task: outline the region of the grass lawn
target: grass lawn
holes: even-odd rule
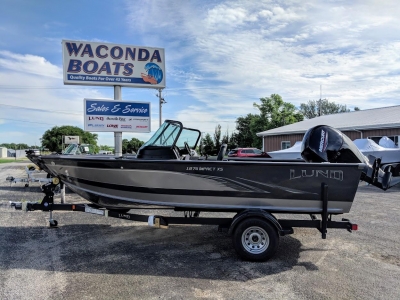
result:
[[[6,163],[17,162],[21,162],[27,160],[25,159],[19,159],[15,160],[15,158],[0,158],[0,163]]]

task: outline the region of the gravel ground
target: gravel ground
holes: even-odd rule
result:
[[[295,229],[295,234],[281,238],[277,254],[266,263],[254,263],[241,261],[233,250],[231,239],[227,234],[218,232],[215,226],[172,226],[167,230],[150,228],[144,223],[132,222],[76,212],[55,212],[54,217],[59,221],[59,228],[51,229],[47,226],[48,213],[16,211],[9,205],[9,201],[35,201],[43,199],[38,183],[33,183],[26,189],[23,182],[11,185],[4,179],[10,175],[17,177],[25,177],[24,163],[0,163],[0,299],[211,299],[400,299],[400,189],[396,188],[385,192],[364,184],[360,185],[351,213],[344,215],[359,226],[359,230],[352,233],[342,230],[329,230],[327,239],[323,241],[317,229]],[[66,192],[66,203],[82,203],[86,201],[75,194]]]

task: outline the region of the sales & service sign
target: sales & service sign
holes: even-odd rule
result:
[[[84,119],[84,130],[94,132],[136,132],[147,133],[151,131],[150,124],[151,124],[150,115],[150,102],[144,102],[122,101],[97,99],[84,99],[84,112],[85,110]]]

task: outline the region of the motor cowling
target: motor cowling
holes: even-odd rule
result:
[[[342,163],[363,163],[365,166],[360,179],[385,190],[399,183],[400,183],[400,176],[394,179],[392,178],[391,167],[381,169],[381,159],[369,155],[368,157],[364,156],[350,138],[335,128],[325,125],[320,125],[309,129],[305,134],[302,142],[301,155],[306,162],[319,162]]]
[[[366,163],[367,161],[366,157],[362,154],[352,141],[348,137],[338,130],[332,127],[325,125],[319,125],[308,130],[305,135],[302,142],[301,155],[306,162],[320,162],[343,163]]]

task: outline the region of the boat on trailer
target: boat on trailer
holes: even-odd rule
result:
[[[365,157],[346,135],[331,127],[323,125],[314,127],[307,131],[302,142],[301,152],[304,161],[280,161],[262,158],[256,159],[237,159],[225,158],[226,145],[222,145],[217,158],[213,160],[206,157],[191,156],[198,143],[201,135],[200,130],[184,127],[180,121],[167,120],[148,141],[139,150],[136,157],[120,157],[81,155],[48,155],[39,157],[39,164],[55,178],[55,182],[42,186],[46,195],[42,202],[28,205],[27,210],[36,209],[48,210],[67,209],[100,214],[107,210],[107,215],[134,220],[143,221],[144,219],[128,213],[131,209],[154,206],[188,212],[190,217],[182,223],[209,224],[209,220],[195,221],[201,211],[237,212],[232,220],[213,223],[227,227],[234,237],[234,247],[243,258],[253,260],[266,260],[276,251],[279,236],[293,232],[292,227],[314,227],[320,230],[324,239],[327,228],[344,228],[350,230],[357,228],[347,220],[333,221],[331,216],[350,212],[360,179],[385,190],[398,183],[398,179],[392,179],[390,168],[380,169],[380,158]],[[69,206],[62,208],[53,203],[52,189],[60,182],[64,183],[67,187],[92,203],[92,206]],[[310,214],[312,218],[309,222],[298,220],[279,220],[272,213]],[[150,225],[166,226],[182,222],[174,219],[153,215],[148,221]],[[316,220],[315,214],[321,214],[322,220]],[[53,221],[51,216],[50,225],[58,225]]]

